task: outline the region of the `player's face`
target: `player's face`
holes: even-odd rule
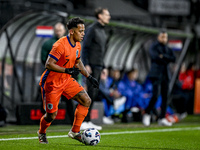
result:
[[[74,41],[79,42],[81,42],[83,40],[85,33],[85,25],[83,24],[78,24],[76,29],[75,27],[74,30],[74,34],[73,32]]]
[[[99,18],[103,24],[108,24],[111,18],[110,14],[108,10],[104,9],[102,13],[102,14],[99,15]]]
[[[166,33],[160,33],[158,36],[158,41],[163,44],[166,45],[168,41],[168,34]]]

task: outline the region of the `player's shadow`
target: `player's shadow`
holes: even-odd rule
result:
[[[162,150],[184,150],[182,149],[165,148],[157,148],[159,147],[154,148],[142,147],[128,146],[119,146],[115,145],[117,146],[106,145],[102,145],[100,144],[99,146],[99,144],[94,147],[101,147],[106,149],[107,148],[122,149],[143,149],[148,150],[149,149],[154,150],[152,149],[159,150],[157,149]],[[80,145],[73,144],[69,144],[67,145],[76,146],[88,146],[86,145],[82,145],[84,144]],[[90,145],[89,147],[91,147]]]

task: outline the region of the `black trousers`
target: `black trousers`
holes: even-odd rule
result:
[[[90,106],[89,109],[87,116],[86,116],[84,121],[90,121],[91,112],[93,105],[94,101],[98,101],[98,94],[99,90],[93,87],[91,83],[87,80],[86,85],[87,83],[88,94],[92,101]],[[98,80],[99,83],[100,79],[101,72],[103,68],[104,67],[98,66],[91,66],[92,72],[92,74],[91,75]]]
[[[150,114],[150,113],[153,109],[158,98],[158,97],[160,93],[162,98],[161,109],[161,113],[159,117],[161,120],[161,118],[165,118],[166,111],[167,105],[168,95],[169,81],[167,77],[165,76],[164,75],[161,79],[155,78],[150,78],[151,82],[152,82],[153,90],[152,97],[148,106],[145,110],[145,113]]]

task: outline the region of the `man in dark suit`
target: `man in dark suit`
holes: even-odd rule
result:
[[[104,67],[104,61],[103,63],[104,57],[104,53],[105,55],[107,36],[105,31],[105,27],[109,22],[111,17],[109,12],[108,9],[99,7],[95,9],[95,16],[97,20],[87,28],[83,42],[82,51],[82,60],[84,64],[87,71],[94,77],[99,81],[100,81],[100,74]],[[94,103],[98,98],[98,89],[94,89],[91,84],[87,81],[86,84],[87,84],[87,88],[88,94],[92,100],[89,110],[89,111],[84,121],[81,126],[81,130],[84,130],[88,128],[95,128],[98,130],[102,130],[102,127],[91,122],[91,116],[90,118],[92,108]]]
[[[158,122],[159,125],[170,126],[172,125],[172,123],[167,121],[167,119],[165,118],[167,103],[168,96],[169,78],[170,78],[169,65],[170,62],[175,62],[175,57],[173,51],[168,47],[167,46],[168,38],[168,34],[164,31],[159,32],[159,33],[157,37],[157,42],[153,43],[150,49],[151,64],[151,68],[148,77],[151,80],[153,88],[153,94],[149,104],[145,110],[142,121],[145,126],[149,126],[151,118],[150,113],[152,109],[153,109],[159,95],[161,92],[162,100],[161,109],[161,113],[159,117]]]

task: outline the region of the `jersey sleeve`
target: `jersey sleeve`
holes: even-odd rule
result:
[[[61,43],[57,43],[57,41],[53,46],[51,52],[50,50],[49,56],[56,60],[57,62],[59,60],[61,56],[64,52],[64,47]]]

